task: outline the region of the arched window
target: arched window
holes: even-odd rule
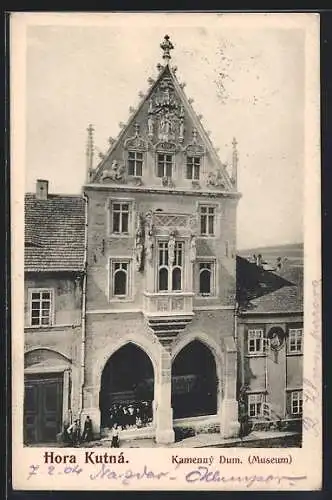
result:
[[[172,273],[172,289],[173,291],[177,291],[181,290],[182,286],[181,281],[181,268],[177,267],[174,267]]]
[[[167,291],[168,289],[168,271],[167,267],[161,267],[159,270],[159,291]]]
[[[199,293],[203,295],[211,295],[212,293],[212,263],[200,263],[199,278]]]
[[[158,250],[159,250],[158,284],[158,291],[181,291],[182,289],[183,254],[183,243],[178,241],[175,243],[174,256],[174,260],[172,264],[169,261],[168,242],[159,242]]]
[[[121,261],[112,261],[112,267],[111,265],[112,273],[112,291],[111,295],[115,297],[124,297],[128,296],[128,281],[129,263]]]

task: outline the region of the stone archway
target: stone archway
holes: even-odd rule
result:
[[[218,406],[218,382],[216,362],[210,348],[205,344],[196,338],[187,344],[178,352],[173,361],[172,368],[172,399],[173,417],[174,419],[207,415],[216,415]]]
[[[151,424],[153,415],[154,387],[154,366],[148,354],[140,347],[134,343],[128,342],[115,351],[110,357],[106,363],[102,372],[99,397],[99,406],[101,418],[101,427],[110,427],[115,423],[126,426],[135,426],[143,427]]]

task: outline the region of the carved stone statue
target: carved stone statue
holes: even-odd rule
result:
[[[154,124],[152,116],[149,116],[148,119],[148,134],[149,136],[153,136],[153,132]]]
[[[180,141],[183,141],[184,135],[184,121],[183,116],[180,121],[179,136]]]
[[[146,258],[148,262],[152,262],[153,252],[153,214],[152,210],[150,210],[146,213],[145,218],[146,229],[145,232],[146,236],[145,247]]]
[[[113,160],[113,161],[110,168],[104,171],[102,176],[102,180],[111,179],[109,180],[115,181],[122,180],[124,175],[125,167],[123,164],[119,164],[117,160]]]
[[[136,233],[135,244],[136,264],[136,269],[139,271],[141,269],[142,263],[144,244],[143,246],[143,233],[141,229],[138,229]]]
[[[191,262],[195,262],[196,258],[196,237],[193,235],[192,235],[190,243],[190,260]]]
[[[174,263],[175,257],[175,235],[173,230],[170,234],[168,242],[168,254],[169,264],[171,267]]]
[[[220,170],[220,169],[216,172],[210,172],[208,175],[207,182],[207,186],[212,186],[217,187],[224,188],[225,186],[222,174]]]

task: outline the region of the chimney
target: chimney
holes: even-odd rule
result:
[[[47,200],[48,196],[48,184],[49,184],[48,180],[46,180],[38,179],[36,183],[36,199],[41,200]]]

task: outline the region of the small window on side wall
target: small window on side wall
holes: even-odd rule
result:
[[[112,299],[119,299],[128,298],[130,294],[130,264],[128,260],[122,260],[112,259],[110,262],[110,271],[111,275],[110,278],[111,282],[110,297]]]
[[[209,260],[203,261],[204,260],[197,262],[197,292],[199,296],[204,297],[212,297],[216,295],[216,262],[213,260]]]
[[[301,328],[290,328],[288,332],[287,353],[288,354],[300,354],[302,353],[303,345],[303,329]]]

